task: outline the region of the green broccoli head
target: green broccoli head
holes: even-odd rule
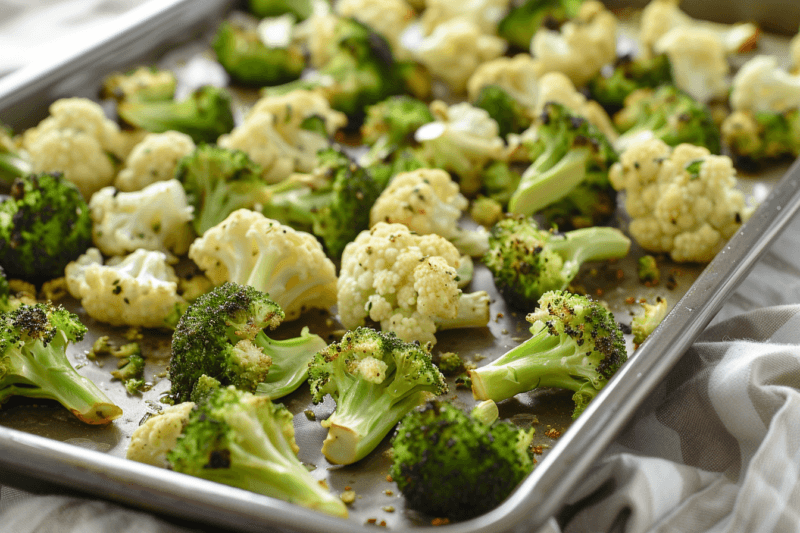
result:
[[[508,208],[512,214],[531,215],[563,199],[579,202],[584,189],[578,189],[579,185],[589,186],[606,190],[614,194],[608,178],[609,169],[618,159],[616,152],[604,135],[584,118],[573,114],[563,105],[553,102],[546,104],[536,126],[536,135],[534,140],[526,144],[532,162],[522,175],[518,186],[509,199]]]
[[[252,287],[226,282],[193,302],[181,317],[172,338],[172,351],[169,371],[172,398],[177,402],[189,401],[199,379],[204,375],[216,379],[224,386],[233,385],[240,389],[258,393],[276,399],[293,391],[306,380],[309,362],[317,351],[325,346],[324,340],[304,329],[299,337],[283,340],[274,340],[265,335],[264,328],[274,329],[283,321],[284,314],[280,307],[265,294]]]
[[[573,391],[574,410],[572,418],[577,418],[627,359],[626,345],[621,329],[610,312],[599,303],[585,296],[561,291],[550,291],[541,296],[537,309],[526,317],[531,324],[532,337],[485,366],[470,371],[473,395],[476,399],[500,401],[540,387],[555,387]]]
[[[63,276],[66,265],[84,253],[92,245],[92,223],[89,208],[76,186],[63,178],[60,173],[41,173],[16,179],[12,185],[9,198],[0,203],[0,264],[5,270],[7,276],[37,282]]]
[[[234,122],[231,97],[226,89],[210,86],[203,86],[181,101],[170,100],[150,101],[122,101],[117,107],[118,116],[127,124],[151,132],[159,133],[171,130],[182,132],[192,137],[195,143],[205,142],[214,143],[220,135],[230,132],[233,128]]]
[[[526,0],[525,2],[511,10],[500,22],[498,26],[498,35],[508,41],[512,46],[525,51],[529,51],[531,41],[538,28],[558,29],[564,22],[577,16],[582,0]]]
[[[456,352],[446,352],[439,355],[437,363],[437,366],[442,373],[449,376],[459,374],[465,370],[465,364],[463,359]]]
[[[566,289],[579,272],[585,262],[621,258],[627,255],[631,242],[619,229],[607,227],[597,227],[583,228],[561,233],[539,228],[534,219],[529,217],[507,217],[493,226],[490,233],[489,242],[490,249],[484,257],[484,262],[493,275],[496,286],[508,304],[515,308],[525,310],[535,306],[543,294],[549,291]]]
[[[291,413],[282,405],[272,403],[268,398],[241,391],[230,385],[212,392],[191,411],[187,422],[174,447],[167,453],[167,462],[174,471],[252,491],[336,516],[346,517],[348,513],[344,503],[321,485],[298,459]]]
[[[384,185],[373,178],[372,173],[354,162],[339,148],[327,148],[318,152],[319,163],[312,183],[292,182],[280,183],[270,188],[271,194],[269,200],[261,207],[264,215],[300,230],[310,230],[323,244],[328,255],[333,258],[339,258],[347,244],[355,239],[360,232],[369,228],[369,208],[382,192]]]
[[[219,62],[235,82],[244,85],[257,86],[276,85],[298,79],[305,66],[305,59],[299,46],[292,44],[289,39],[284,47],[268,47],[262,41],[256,27],[248,28],[230,21],[222,21],[212,42],[212,47]]]
[[[473,105],[487,111],[492,119],[498,123],[500,136],[504,138],[510,133],[520,133],[529,127],[532,123],[531,114],[527,108],[511,96],[508,92],[498,85],[488,85],[483,87]]]
[[[180,159],[175,171],[175,178],[180,181],[186,191],[188,203],[194,207],[194,217],[192,222],[197,233],[201,235],[224,220],[230,214],[240,208],[250,208],[268,197],[268,187],[261,177],[261,167],[252,161],[244,151],[228,149],[210,144],[201,144],[191,153]]]
[[[309,380],[313,402],[320,403],[328,393],[335,399],[337,406],[332,416],[321,424],[330,430],[321,451],[333,464],[351,464],[361,459],[373,450],[403,416],[415,407],[421,404],[431,395],[447,393],[445,378],[432,362],[430,354],[416,343],[405,343],[390,332],[379,332],[363,326],[345,334],[340,342],[333,343],[318,352],[310,365]]]
[[[448,403],[435,401],[426,403],[421,409],[414,410],[402,419],[392,440],[393,462],[390,473],[404,496],[408,507],[435,517],[443,517],[453,520],[468,519],[489,511],[499,505],[534,468],[529,450],[534,431],[520,429],[507,422],[484,423]]]
[[[413,136],[415,131],[424,124],[435,121],[427,103],[407,95],[396,95],[370,106],[366,108],[366,117],[361,127],[362,141],[372,147],[380,143],[391,151],[403,146],[410,146],[415,144]]]
[[[736,160],[737,166],[746,166],[758,171],[759,165],[768,161],[786,157],[795,158],[800,154],[800,109],[794,108],[781,113],[763,112],[736,112],[731,115],[723,122],[722,129],[723,140]]]
[[[624,104],[626,97],[636,90],[643,88],[655,88],[662,85],[673,83],[671,63],[665,53],[651,57],[645,58],[634,58],[627,56],[620,57],[617,61],[612,72],[607,77],[600,73],[590,80],[587,85],[592,98],[597,101],[605,108],[612,111],[619,110]]]
[[[716,125],[707,106],[695,100],[690,96],[673,85],[663,85],[655,89],[640,89],[630,95],[623,108],[614,117],[615,126],[623,133],[614,144],[621,150],[642,138],[657,138],[672,146],[687,143],[706,147],[712,154],[720,154],[721,142],[719,129]]]
[[[122,412],[94,383],[77,373],[66,355],[68,344],[82,340],[87,330],[76,315],[61,307],[57,307],[50,303],[40,303],[35,305],[23,304],[11,311],[0,313],[0,404],[15,396],[56,400],[82,421],[89,424],[106,424],[121,416]]]

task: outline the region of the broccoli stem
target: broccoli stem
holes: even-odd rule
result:
[[[578,267],[585,262],[594,261],[600,261],[624,257],[628,252],[631,244],[629,238],[616,228],[604,227],[600,226],[572,230],[564,234],[564,239],[553,238],[547,243],[549,247],[566,259],[578,263]]]
[[[476,400],[492,400],[498,402],[539,387],[555,387],[576,391],[594,383],[597,379],[597,374],[586,368],[585,358],[586,354],[568,335],[550,335],[544,327],[536,333],[532,337],[488,365],[470,371],[473,395]]]
[[[465,328],[484,327],[489,323],[489,296],[484,290],[471,293],[462,293],[459,298],[459,302],[457,314],[455,318],[449,319],[435,318],[436,325],[438,330]]]
[[[387,391],[385,385],[372,383],[364,379],[357,379],[353,384],[345,389],[336,400],[337,406],[333,414],[321,424],[328,429],[328,435],[323,443],[322,452],[332,464],[352,464],[363,458],[376,448],[380,442],[391,430],[405,414],[423,402],[427,392],[421,391]],[[394,376],[389,375],[385,380],[393,380]]]
[[[319,336],[310,334],[308,327],[304,327],[299,337],[285,340],[273,340],[266,336],[263,331],[258,334],[253,342],[264,350],[272,359],[267,376],[256,388],[256,394],[267,397],[272,400],[280,398],[294,391],[308,378],[308,368],[316,353],[327,346],[326,342]]]
[[[29,162],[10,152],[0,152],[0,187],[9,188],[15,179],[29,174],[33,171]]]
[[[592,152],[589,146],[571,149],[553,164],[552,160],[561,154],[554,149],[549,149],[544,153],[523,173],[518,187],[509,200],[508,209],[512,214],[531,215],[543,208],[564,197],[576,186],[581,183],[586,175],[587,162]]]
[[[18,356],[26,361],[18,367],[15,373],[19,378],[15,383],[0,390],[0,402],[14,394],[32,398],[50,399],[58,401],[84,423],[95,425],[107,424],[122,415],[122,409],[116,405],[90,380],[82,376],[72,367],[64,354],[66,343],[55,340],[46,346],[35,346],[31,348],[32,357]]]

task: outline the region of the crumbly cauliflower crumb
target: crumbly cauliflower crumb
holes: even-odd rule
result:
[[[114,185],[118,190],[126,192],[138,191],[153,183],[172,179],[179,160],[192,152],[195,148],[195,144],[190,136],[180,132],[171,131],[160,133],[148,133],[140,142],[135,145],[126,159],[124,167],[115,178]]]
[[[633,145],[622,154],[619,162],[612,166],[609,176],[613,188],[626,191],[625,207],[631,219],[629,227],[630,234],[647,251],[669,253],[672,259],[679,262],[709,262],[753,212],[746,204],[744,194],[736,188],[735,171],[729,157],[712,155],[706,148],[683,144],[672,149],[661,140],[651,139]]]
[[[131,439],[126,454],[127,459],[163,468],[168,468],[167,455],[175,446],[179,437],[188,421],[190,413],[195,406],[194,402],[184,402],[179,404],[165,407],[161,412],[149,418],[132,432]]]

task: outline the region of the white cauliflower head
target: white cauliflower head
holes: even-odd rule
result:
[[[154,183],[139,191],[131,192],[120,192],[111,186],[103,188],[92,196],[89,206],[93,224],[93,242],[106,255],[124,255],[140,248],[163,252],[170,262],[176,262],[178,257],[187,252],[195,236],[191,223],[193,216],[193,207],[188,204],[186,194],[180,182],[174,179]]]
[[[445,169],[458,176],[461,190],[466,195],[472,195],[480,189],[480,176],[486,164],[494,160],[502,160],[505,156],[505,144],[500,136],[497,122],[489,116],[488,112],[464,102],[450,106],[439,100],[430,103],[430,109],[436,120],[420,127],[415,133],[415,140],[421,143],[419,157],[433,166]]]
[[[128,192],[140,190],[153,183],[160,181],[165,181],[173,178],[178,161],[184,156],[190,154],[195,148],[195,144],[190,136],[180,132],[171,131],[160,133],[149,133],[139,142],[135,145],[126,159],[124,167],[115,178],[114,185],[118,190]]]
[[[678,26],[662,36],[653,47],[657,54],[665,53],[670,61],[675,85],[699,101],[705,103],[715,99],[723,99],[727,96],[730,69],[722,41],[713,31],[702,28]]]
[[[626,191],[625,207],[631,218],[629,229],[631,236],[647,251],[669,253],[672,259],[679,262],[709,262],[752,213],[752,208],[748,207],[743,193],[736,189],[735,171],[729,157],[712,155],[706,148],[685,144],[672,148],[657,138],[634,144],[621,155],[619,162],[612,166],[609,176],[613,188]]]
[[[243,123],[219,138],[218,144],[225,148],[242,150],[256,163],[262,167],[264,179],[273,184],[286,178],[293,172],[311,172],[317,164],[317,152],[329,146],[328,140],[319,134],[302,128],[302,122],[309,117],[317,116],[322,118],[330,136],[347,122],[345,115],[330,108],[327,100],[317,92],[305,90],[296,90],[281,96],[270,96],[260,99],[247,114]]]
[[[501,56],[505,52],[507,45],[506,41],[495,35],[483,33],[478,25],[471,21],[459,18],[454,18],[439,25],[427,36],[423,37],[411,50],[417,60],[444,82],[455,93],[464,93],[467,87],[467,81],[480,64]]]
[[[424,168],[397,174],[375,202],[370,212],[370,226],[375,226],[378,222],[401,223],[417,234],[438,234],[456,245],[460,252],[472,256],[481,256],[488,251],[488,234],[482,229],[475,231],[467,231],[460,229],[457,223],[468,206],[468,200],[460,193],[459,187],[445,170]]]
[[[167,455],[174,448],[188,421],[191,412],[195,405],[193,402],[185,402],[165,407],[161,412],[149,418],[132,432],[131,439],[126,454],[126,459],[164,468],[168,467]]]
[[[71,295],[80,301],[87,314],[98,321],[117,326],[138,326],[150,328],[164,328],[167,318],[186,303],[178,293],[178,278],[173,268],[168,264],[166,255],[161,252],[140,249],[127,256],[114,256],[105,264],[98,248],[90,248],[87,252],[65,268],[67,287]]]
[[[730,96],[730,105],[734,111],[743,111],[781,113],[791,109],[800,108],[800,76],[792,75],[778,66],[777,58],[773,56],[759,55],[754,57],[742,66],[733,78]]]
[[[122,140],[119,128],[114,122],[107,118],[99,104],[85,98],[68,98],[58,100],[49,107],[50,115],[33,128],[28,129],[22,136],[22,148],[29,154],[33,172],[62,172],[65,178],[76,185],[87,201],[94,192],[112,183],[116,172],[114,159],[122,156]]]
[[[481,64],[468,79],[467,88],[469,101],[475,102],[484,86],[496,85],[501,87],[512,97],[526,107],[532,108],[536,106],[539,79],[543,72],[543,65],[527,53],[520,53],[512,58],[506,57],[500,57]]]
[[[616,59],[617,27],[617,19],[600,1],[588,0],[582,4],[577,17],[567,22],[558,30],[542,28],[537,31],[531,41],[531,54],[541,63],[545,72],[561,72],[568,76],[576,86],[583,86],[606,65],[612,63]]]
[[[483,34],[495,34],[499,23],[509,10],[510,0],[426,0],[426,5],[421,17],[422,26],[426,35],[432,33],[439,25],[454,19],[466,20],[477,25]]]
[[[412,232],[404,225],[379,222],[371,229],[363,232],[344,249],[338,287],[338,309],[341,322],[346,329],[353,329],[364,324],[367,318],[380,323],[383,330],[393,332],[400,338],[408,342],[416,340],[422,343],[436,343],[435,331],[450,327],[479,327],[487,325],[489,317],[488,296],[484,291],[465,296],[458,287],[456,273],[461,257],[454,245],[438,235],[419,235]]]
[[[265,293],[283,309],[287,321],[299,318],[302,312],[309,308],[328,309],[336,303],[337,281],[334,264],[325,254],[319,241],[311,234],[295,230],[257,212],[241,208],[228,216],[224,221],[208,230],[191,245],[188,255],[204,272],[214,285],[220,285],[226,281],[252,286]]]

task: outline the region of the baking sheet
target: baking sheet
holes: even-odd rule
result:
[[[390,464],[387,440],[363,462],[347,467],[330,466],[319,452],[326,431],[318,424],[334,410],[331,399],[313,407],[305,387],[282,400],[294,414],[301,459],[337,493],[351,487],[359,495],[345,523],[281,502],[123,460],[130,435],[146,416],[161,409],[160,399],[169,386],[163,372],[169,356],[169,335],[149,333],[140,341],[147,360],[147,378],[153,387],[141,397],[132,397],[109,375],[116,362],[112,357],[90,362],[85,355],[97,335],[106,335],[122,343],[124,330],[100,325],[85,315],[73,299],[63,302],[80,316],[92,333],[69,352],[75,364],[123,408],[124,416],[108,427],[93,427],[80,423],[57,405],[17,398],[0,409],[0,442],[10,452],[0,459],[11,484],[17,473],[80,486],[90,492],[155,510],[251,530],[263,530],[264,525],[282,525],[319,532],[321,523],[331,520],[330,531],[352,531],[362,524],[382,524],[395,529],[426,526],[431,519],[406,510],[395,486],[385,478]],[[703,266],[662,263],[662,279],[674,278],[675,288],[641,286],[635,275],[635,260],[643,253],[634,245],[628,258],[617,263],[587,265],[577,280],[589,293],[606,301],[620,322],[627,323],[639,304],[628,304],[629,296],[651,300],[662,294],[676,310],[624,369],[625,380],[615,379],[570,430],[571,394],[557,391],[535,391],[500,404],[500,416],[537,429],[536,443],[544,447],[537,470],[502,508],[477,519],[447,527],[454,531],[497,531],[523,522],[533,526],[550,516],[569,489],[571,480],[600,453],[635,407],[709,320],[735,280],[740,279],[761,248],[745,245],[749,233],[763,246],[780,229],[784,215],[796,209],[795,184],[784,180],[782,193],[763,206],[719,258],[703,271]],[[439,333],[436,351],[456,351],[477,364],[498,356],[527,337],[527,324],[519,313],[510,312],[494,290],[489,272],[478,265],[471,290],[486,289],[492,293],[492,320],[487,328]],[[3,89],[9,87],[8,80],[0,80],[0,108],[3,120],[20,127],[34,125],[30,116],[15,118],[9,110],[21,94],[28,95],[24,106],[42,108],[39,98],[51,99],[69,94],[92,95],[105,71],[123,69],[141,61],[128,59],[104,66],[103,70],[75,78],[75,65],[86,61],[73,58],[31,80],[12,98]],[[195,27],[202,43],[183,44],[159,60],[181,72],[183,92],[220,76],[203,40],[222,12],[232,6],[232,2],[205,3],[206,15],[190,23],[179,15],[168,21],[161,34],[174,34],[177,27]],[[302,324],[326,338],[339,327],[334,317],[321,314],[280,327],[276,336],[296,336]],[[765,175],[741,177],[740,186],[762,201],[786,170],[778,166]],[[452,400],[466,408],[474,404],[469,390],[458,389],[450,379]],[[180,13],[190,2],[171,2],[162,8]],[[625,227],[624,214],[619,211],[617,225]],[[239,93],[240,102],[253,94]],[[315,421],[304,415],[312,410]],[[158,28],[157,17],[148,20]]]

